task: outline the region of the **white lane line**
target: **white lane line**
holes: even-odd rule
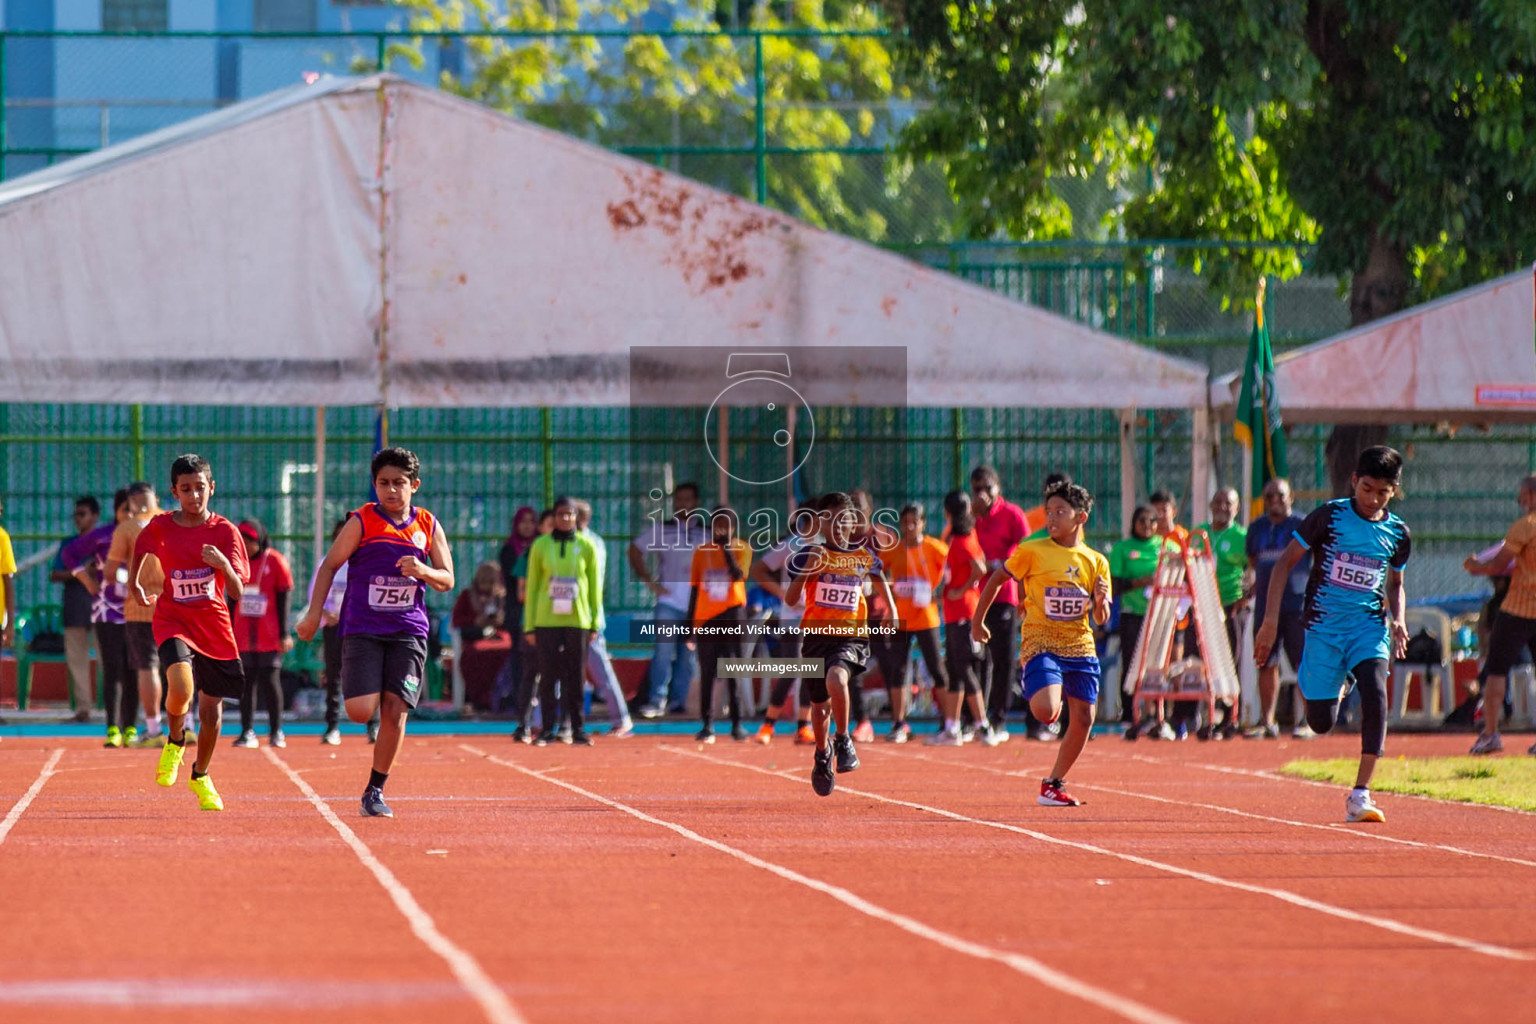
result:
[[[1102,792],[1171,805],[1194,807],[1230,815],[1302,828],[1320,830],[1336,836],[1442,851],[1468,857],[1488,859],[1523,866],[1536,868],[1536,861],[1499,855],[1442,844],[1401,838],[1361,829],[1349,829],[1337,824],[1325,824],[1288,819],[1185,799],[1175,799],[1096,784],[1073,782],[1072,788]],[[987,766],[948,761],[914,753],[913,758],[940,765],[947,765],[1004,776],[1034,779],[1038,773],[1022,771],[1008,771]]]
[[[1130,754],[1129,759],[1156,765],[1194,768],[1212,772],[1244,776],[1291,783],[1327,789],[1337,792],[1342,788],[1339,784],[1330,783],[1274,772],[1203,763],[1182,761],[1170,761],[1138,754]],[[1417,800],[1450,807],[1487,810],[1536,818],[1536,812],[1501,805],[1485,804],[1444,799],[1418,794],[1391,792],[1391,797]]]
[[[1182,1024],[1180,1019],[1058,971],[1028,956],[982,945],[942,931],[910,917],[881,907],[846,889],[800,873],[702,835],[676,823],[664,820],[566,781],[536,772],[463,743],[460,748],[495,763],[548,783],[645,822],[668,830],[680,836],[789,881],[822,893],[867,916],[881,920],[952,951],[983,960],[999,963],[1056,990],[1140,1024]]]
[[[460,984],[479,1005],[485,1016],[493,1024],[526,1024],[524,1019],[470,953],[461,948],[441,933],[433,920],[404,885],[372,852],[350,827],[345,824],[303,778],[270,749],[263,747],[264,755],[289,778],[373,875],[407,921],[417,938],[444,961]]]
[[[1285,890],[1243,882],[1087,843],[1064,839],[1023,827],[969,816],[945,809],[845,787],[840,784],[838,790],[848,794],[921,811],[949,819],[1020,834],[1045,843],[1097,854],[1218,886],[1270,897],[1289,904],[1355,923],[1370,925],[1383,930],[1502,959],[1525,961],[1536,960],[1536,955],[1510,948],[1468,939],[1435,930],[1416,927],[1393,919],[1362,913],[1319,901]],[[739,762],[680,749],[666,748],[673,754],[716,763],[804,784],[802,775],[791,772],[776,772]]]
[[[23,795],[12,807],[3,820],[0,820],[0,844],[4,841],[17,822],[33,801],[46,783],[48,779],[57,774],[56,767],[65,752],[63,747],[55,750],[45,763],[37,778]]]

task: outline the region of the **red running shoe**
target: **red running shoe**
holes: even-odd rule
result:
[[[1074,797],[1064,790],[1064,780],[1052,779],[1042,779],[1039,797],[1037,799],[1038,805],[1054,807],[1070,807],[1081,806],[1084,802]]]

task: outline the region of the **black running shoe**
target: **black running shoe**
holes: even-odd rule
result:
[[[523,744],[533,744],[533,738],[529,729],[525,726],[520,725],[515,730],[511,737],[513,742]]]
[[[732,724],[731,733],[731,738],[737,742],[745,742],[749,737],[749,733],[740,723]]]
[[[589,747],[594,745],[591,735],[583,729],[573,729],[570,735],[569,742],[575,745]]]
[[[393,817],[393,812],[383,799],[382,791],[379,787],[368,786],[361,799],[361,815],[367,817]]]
[[[841,773],[847,773],[857,770],[860,765],[852,738],[849,734],[839,734],[833,736],[833,747],[836,757],[836,772]]]
[[[817,750],[814,755],[811,780],[813,789],[817,795],[824,797],[830,795],[835,787],[835,778],[831,761],[831,752]]]

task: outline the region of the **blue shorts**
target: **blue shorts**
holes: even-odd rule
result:
[[[1359,630],[1347,635],[1325,634],[1307,631],[1301,663],[1298,669],[1298,688],[1307,700],[1338,700],[1344,691],[1349,673],[1362,662],[1373,659],[1389,660],[1391,651],[1389,634],[1385,629]]]
[[[1049,686],[1061,686],[1065,696],[1093,704],[1097,704],[1101,675],[1100,665],[1096,656],[1068,657],[1042,653],[1032,657],[1023,667],[1023,687],[1026,700],[1031,699],[1037,693]]]

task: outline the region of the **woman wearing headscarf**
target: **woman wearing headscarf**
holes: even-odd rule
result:
[[[497,563],[486,561],[476,569],[470,587],[461,592],[453,608],[451,625],[461,636],[460,670],[465,686],[465,698],[472,706],[484,710],[491,708],[494,683],[510,654],[512,636],[503,628],[507,607],[507,592],[501,577],[501,568]]]
[[[500,575],[505,592],[505,622],[512,625],[513,636],[510,652],[496,677],[490,697],[490,708],[494,713],[515,704],[515,696],[522,681],[524,664],[522,637],[517,633],[517,624],[521,622],[523,603],[517,583],[520,562],[525,564],[526,551],[539,534],[537,513],[533,507],[527,505],[518,508],[513,517],[510,534],[501,547],[499,554]]]

